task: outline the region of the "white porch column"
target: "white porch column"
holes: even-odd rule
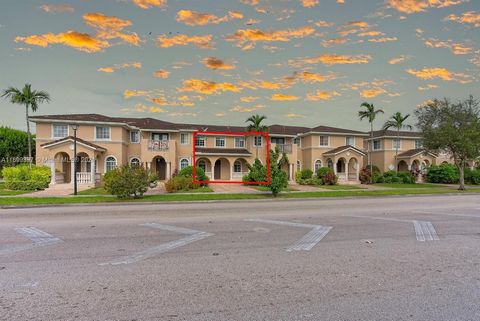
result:
[[[293,178],[293,164],[289,163],[289,180],[291,181],[295,180]]]
[[[338,160],[337,160],[332,164],[334,164],[333,168],[335,176],[336,174],[337,176],[337,166]]]
[[[348,173],[349,162],[345,162],[345,181],[348,181],[349,179],[349,171]]]
[[[358,182],[359,178],[359,172],[360,168],[359,164],[360,164],[358,161],[355,163],[356,167],[356,179]]]
[[[50,167],[51,174],[51,178],[50,185],[52,185],[56,184],[55,165],[55,160],[48,160],[45,164],[45,165]]]
[[[171,162],[167,162],[166,165],[166,178],[167,180],[171,178]]]
[[[96,159],[92,158],[90,161],[91,171],[91,183],[93,184],[97,183],[95,181],[95,171],[96,163]]]

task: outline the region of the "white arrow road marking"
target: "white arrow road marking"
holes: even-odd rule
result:
[[[112,265],[129,264],[141,261],[148,258],[167,252],[174,249],[203,239],[215,235],[210,233],[184,228],[174,226],[166,225],[155,223],[147,223],[145,224],[140,224],[140,226],[150,227],[181,234],[188,235],[184,238],[159,245],[140,252],[136,253],[132,255],[119,258],[110,262],[105,263],[101,263],[98,265]]]
[[[308,251],[310,250],[325,237],[332,228],[329,226],[325,226],[309,224],[298,223],[292,222],[271,220],[259,219],[246,219],[246,221],[256,222],[263,223],[280,225],[298,227],[307,228],[311,228],[312,230],[295,243],[285,249],[287,252],[296,251]]]
[[[38,246],[44,246],[51,245],[62,242],[62,240],[45,232],[38,229],[34,227],[25,227],[21,228],[15,228],[15,231],[25,237],[31,240],[33,243],[29,244],[21,245],[10,248],[0,250],[0,255],[12,254],[17,252],[31,249]]]
[[[434,227],[432,223],[428,221],[424,221],[410,220],[390,218],[374,217],[365,216],[351,215],[345,215],[343,216],[369,219],[382,220],[390,221],[401,222],[413,223],[417,241],[423,242],[426,241],[438,241],[439,238]]]

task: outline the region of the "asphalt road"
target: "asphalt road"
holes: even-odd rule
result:
[[[390,320],[453,321],[480,321],[480,198],[475,195],[354,199],[255,201],[144,205],[80,206],[0,210],[0,320],[7,320],[222,320],[311,320],[386,321]]]

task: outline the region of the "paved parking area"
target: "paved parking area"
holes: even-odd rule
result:
[[[11,320],[350,320],[398,320],[465,321],[480,320],[480,201],[477,196],[437,196],[317,200],[295,200],[143,205],[78,206],[48,208],[0,210],[0,319]]]

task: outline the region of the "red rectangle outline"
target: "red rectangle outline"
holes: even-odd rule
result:
[[[206,132],[198,132],[194,131],[193,134],[192,144],[193,160],[193,182],[196,184],[231,184],[254,185],[270,185],[271,181],[270,154],[270,145],[269,136],[268,132],[212,132],[214,131]],[[267,177],[267,182],[254,182],[232,181],[205,181],[196,179],[196,135],[213,135],[236,136],[250,136],[254,135],[261,136],[265,137],[267,154],[266,153]]]

